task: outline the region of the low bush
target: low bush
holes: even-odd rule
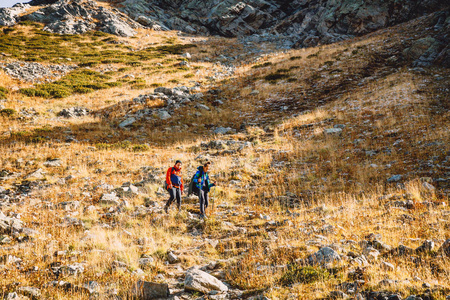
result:
[[[303,283],[308,284],[313,283],[319,281],[327,281],[330,277],[330,273],[325,269],[309,266],[304,267],[297,265],[291,265],[288,269],[282,276],[280,280],[281,284],[285,286],[288,285],[298,283]]]

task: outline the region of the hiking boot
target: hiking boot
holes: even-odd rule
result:
[[[181,206],[176,207],[178,208],[178,213],[181,213]]]
[[[166,206],[168,205],[164,206],[164,209],[165,213],[168,213],[168,206]]]

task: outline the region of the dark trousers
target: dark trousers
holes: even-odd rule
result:
[[[208,192],[201,190],[199,194],[200,206],[200,212],[201,214],[205,214],[205,211],[208,206],[209,202],[208,201]]]
[[[179,208],[181,207],[181,190],[178,188],[172,187],[174,188],[168,189],[170,196],[166,204],[166,207],[169,207],[176,197],[178,209]]]

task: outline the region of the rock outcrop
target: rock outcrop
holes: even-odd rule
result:
[[[158,24],[164,27],[183,31],[188,33],[207,34],[217,34],[230,37],[255,34],[264,35],[268,38],[279,39],[281,35],[284,39],[288,39],[290,46],[301,47],[315,46],[320,43],[330,43],[371,32],[375,30],[407,21],[427,13],[436,11],[445,8],[446,4],[442,1],[437,0],[423,1],[397,1],[391,0],[361,1],[339,0],[334,1],[316,0],[312,1],[258,0],[194,1],[180,0],[176,1],[156,0],[125,0],[121,3],[121,10],[136,20],[143,20],[147,23],[152,20],[151,25]]]
[[[18,3],[12,7],[4,8],[0,8],[0,26],[12,26],[16,24],[19,15],[23,13],[28,9],[30,8],[30,5],[26,4]]]
[[[116,35],[126,37],[134,36],[136,33],[135,29],[140,27],[139,23],[135,22],[116,9],[110,10],[98,5],[95,1],[77,0],[60,0],[55,3],[47,6],[20,18],[20,20],[29,20],[46,24],[44,30],[55,33],[64,34],[79,34],[93,30],[97,30]]]

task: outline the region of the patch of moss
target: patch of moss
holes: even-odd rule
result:
[[[8,93],[8,90],[5,88],[1,86],[0,87],[0,98],[5,98],[7,93]]]
[[[254,69],[261,68],[273,65],[273,63],[271,62],[266,62],[262,64],[257,64],[251,67]]]
[[[16,111],[14,109],[10,109],[10,108],[8,109],[4,109],[0,110],[0,115],[6,117],[10,117],[16,114]]]
[[[106,89],[111,87],[118,86],[122,83],[118,82],[108,82],[110,77],[91,70],[80,69],[70,73],[66,76],[59,80],[51,83],[42,84],[38,85],[34,88],[29,88],[21,89],[20,92],[28,96],[33,97],[58,98],[64,98],[69,96],[74,93],[88,93],[95,90]]]
[[[329,272],[325,269],[310,266],[302,267],[298,265],[291,265],[288,269],[281,277],[280,282],[284,286],[297,283],[301,283],[310,284],[319,281],[324,281],[328,280],[331,276]]]

